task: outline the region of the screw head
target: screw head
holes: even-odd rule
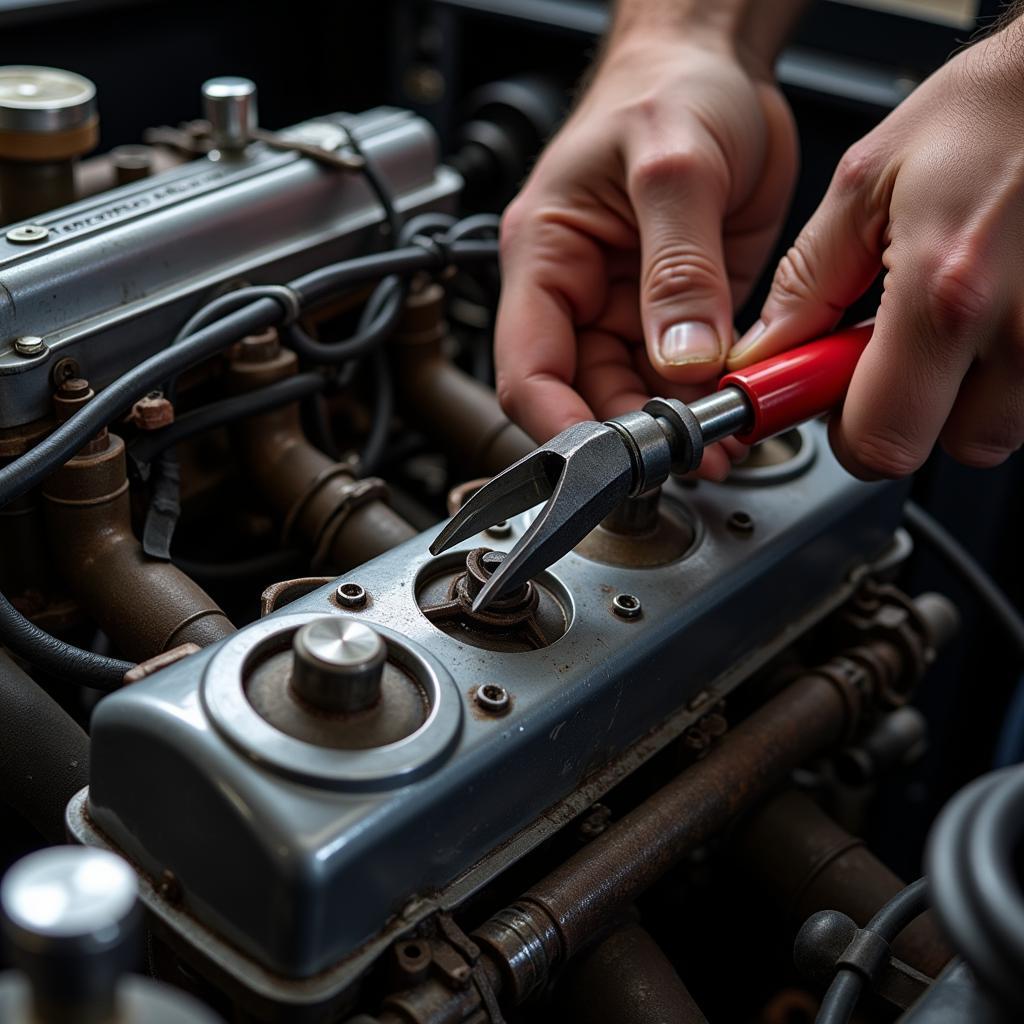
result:
[[[490,714],[501,714],[508,710],[510,703],[510,696],[508,692],[503,686],[493,683],[482,684],[476,691],[474,698],[479,707]]]
[[[336,591],[336,596],[340,605],[347,608],[361,608],[365,606],[367,601],[367,594],[364,588],[360,584],[350,582],[339,585]]]
[[[501,520],[490,527],[485,531],[488,536],[497,539],[501,539],[509,537],[512,532],[511,524],[506,520]]]
[[[639,598],[634,595],[626,593],[619,593],[614,596],[612,600],[612,611],[618,616],[624,619],[635,619],[641,616],[642,612],[642,606]]]
[[[752,516],[748,512],[741,510],[736,510],[728,518],[727,523],[727,527],[735,533],[744,534],[748,534],[752,532],[754,528],[754,521]]]
[[[43,225],[33,224],[27,224],[12,228],[6,232],[6,239],[15,244],[34,244],[45,240],[49,235],[49,229]]]
[[[41,337],[33,336],[22,336],[15,339],[13,343],[14,351],[19,355],[26,357],[34,357],[42,354],[46,351],[46,347],[45,343]]]

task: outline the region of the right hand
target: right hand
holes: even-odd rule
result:
[[[496,332],[497,388],[505,410],[539,442],[583,419],[605,419],[640,407],[653,395],[691,400],[712,387],[734,338],[733,311],[746,297],[766,261],[785,215],[797,168],[796,132],[789,107],[767,75],[748,70],[729,44],[660,33],[613,41],[582,101],[540,159],[523,190],[505,212],[501,240],[503,285]],[[707,449],[700,475],[721,479],[743,447],[731,440]]]

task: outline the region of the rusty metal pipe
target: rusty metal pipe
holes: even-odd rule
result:
[[[110,435],[92,444],[54,473],[43,486],[47,529],[53,561],[84,607],[127,659],[142,661],[186,642],[206,646],[233,633],[234,627],[214,601],[191,579],[170,563],[147,559],[132,531],[124,443],[118,436]]]
[[[511,1002],[518,1004],[546,982],[553,969],[567,961],[623,910],[681,859],[782,783],[797,766],[842,742],[858,725],[863,703],[880,690],[890,689],[895,678],[908,673],[914,675],[931,647],[931,637],[915,637],[916,650],[879,638],[845,653],[793,682],[731,731],[702,759],[629,813],[512,904],[488,920],[473,936],[489,952],[497,983]],[[926,624],[947,608],[917,607]]]
[[[706,1018],[661,949],[647,931],[635,923],[630,923],[614,931],[578,958],[571,975],[564,983],[566,998],[574,1024],[659,1024],[670,1021],[674,1024],[708,1024]]]
[[[535,446],[528,435],[506,417],[493,390],[453,364],[444,351],[449,329],[444,318],[444,290],[439,284],[431,283],[411,293],[393,343],[396,366],[396,384],[400,407],[441,447],[458,461],[462,470],[471,475],[492,476],[531,451]]]
[[[245,472],[283,520],[284,543],[299,541],[312,548],[314,571],[339,573],[362,563],[414,536],[416,531],[385,503],[386,487],[379,479],[357,480],[346,467],[332,460],[308,441],[302,429],[298,402],[247,418],[233,429],[235,444]],[[229,388],[235,393],[241,393],[296,374],[298,362],[294,353],[280,347],[275,331],[245,339],[238,347],[229,369]]]
[[[810,915],[822,910],[840,910],[863,928],[879,908],[905,887],[905,882],[868,850],[861,839],[847,832],[805,794],[790,789],[768,800],[741,824],[730,839],[730,853],[743,870],[771,894],[786,915],[795,932]],[[904,930],[894,943],[894,955],[923,973],[935,978],[952,955],[929,911]]]

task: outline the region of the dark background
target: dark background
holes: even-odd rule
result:
[[[0,63],[46,64],[78,71],[97,83],[102,123],[102,149],[139,140],[146,127],[200,116],[199,83],[216,74],[241,74],[257,81],[262,125],[275,129],[324,112],[388,103],[418,109],[434,121],[446,146],[454,146],[470,95],[477,87],[507,75],[540,72],[567,92],[591,59],[607,11],[601,4],[560,0],[473,0],[266,4],[167,2],[0,4]],[[822,1],[808,15],[780,66],[780,77],[796,113],[802,138],[803,168],[793,210],[781,244],[786,245],[819,201],[843,149],[878,122],[909,88],[951,55],[971,35],[968,31]],[[938,806],[959,785],[991,765],[996,740],[1019,673],[997,628],[927,551],[915,553],[904,583],[912,591],[940,589],[958,601],[966,620],[962,638],[929,679],[918,700],[931,722],[933,745],[925,759],[878,802],[872,842],[897,870],[913,877],[923,835]],[[1023,604],[1021,523],[1024,518],[1024,467],[1020,456],[991,472],[964,469],[938,453],[916,479],[915,493],[989,568],[1019,606]],[[982,21],[996,15],[999,3],[982,3]]]

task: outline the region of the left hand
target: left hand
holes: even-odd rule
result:
[[[884,267],[884,290],[873,336],[856,369],[842,412],[832,425],[833,448],[848,470],[863,478],[904,476],[919,468],[938,439],[949,454],[967,465],[986,467],[999,464],[1024,443],[1024,153],[1024,21],[1019,20],[953,58],[843,157],[822,203],[779,266],[759,321],[729,353],[727,368],[739,368],[827,332]]]

